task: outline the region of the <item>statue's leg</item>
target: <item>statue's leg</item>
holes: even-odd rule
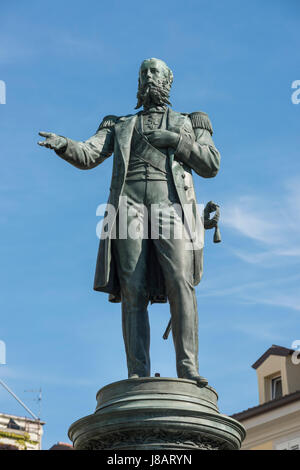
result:
[[[147,285],[147,270],[148,240],[141,237],[132,238],[134,228],[138,226],[139,222],[143,223],[141,209],[137,203],[142,195],[144,187],[144,182],[133,182],[125,186],[123,196],[127,196],[127,204],[123,209],[127,211],[127,220],[126,225],[131,228],[131,232],[127,234],[127,238],[119,239],[120,228],[119,223],[122,223],[119,215],[117,221],[117,238],[112,243],[113,255],[115,259],[121,289],[122,311],[122,323],[123,335],[126,353],[128,370],[128,377],[141,377],[150,376],[150,358],[149,354],[150,344],[150,328],[147,308],[149,300]]]
[[[165,279],[167,293],[170,305],[173,338],[176,354],[177,377],[194,379],[199,375],[198,366],[198,317],[196,296],[191,277],[193,270],[193,253],[184,251],[181,243],[177,240],[161,240],[155,241],[155,246],[157,250],[157,254]]]
[[[172,183],[152,182],[152,193],[160,196],[159,238],[152,239],[161,268],[163,272],[171,311],[173,339],[176,353],[177,377],[195,380],[201,385],[207,384],[207,380],[199,375],[198,366],[198,317],[196,296],[193,284],[194,260],[193,250],[188,249],[190,240],[186,233],[179,204],[177,205],[178,211],[170,209],[170,204],[178,203]],[[163,192],[167,191],[165,198]]]

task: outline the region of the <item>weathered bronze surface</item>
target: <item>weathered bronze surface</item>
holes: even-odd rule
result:
[[[69,436],[77,450],[142,450],[161,449],[178,450],[182,449],[205,450],[238,450],[245,436],[245,432],[241,424],[229,417],[219,413],[217,402],[218,397],[214,389],[208,386],[200,388],[193,382],[185,379],[165,378],[136,378],[113,383],[99,390],[97,397],[97,405],[95,413],[79,420],[72,424],[69,430]]]
[[[202,275],[203,245],[201,238],[204,228],[202,219],[197,210],[192,171],[205,178],[215,177],[219,168],[220,156],[212,140],[212,126],[206,113],[199,111],[190,114],[175,112],[170,108],[169,95],[173,79],[173,73],[162,60],[148,59],[142,63],[139,74],[138,101],[136,108],[144,107],[135,114],[124,116],[109,115],[104,118],[95,135],[84,142],[79,142],[52,133],[40,132],[45,139],[40,145],[55,150],[60,157],[80,169],[92,169],[114,154],[113,169],[107,209],[114,207],[115,215],[111,224],[104,223],[99,249],[94,284],[94,290],[108,293],[110,302],[122,302],[122,323],[129,379],[107,385],[98,392],[96,412],[73,423],[68,433],[76,449],[125,449],[195,449],[202,450],[239,449],[245,434],[243,427],[236,421],[219,413],[216,393],[198,371],[198,314],[194,287],[199,283]],[[172,327],[178,378],[150,377],[149,336],[148,302],[168,302],[170,306],[171,320],[164,337]],[[214,242],[221,241],[217,225],[219,216],[219,207],[211,201],[204,210],[204,224],[206,228],[215,228]],[[131,236],[130,229],[133,223],[143,221],[143,236]],[[159,206],[158,224],[154,228],[150,210]],[[169,207],[178,207],[170,218]],[[144,236],[145,224],[151,232]],[[213,218],[208,218],[212,211],[217,212]],[[169,236],[164,236],[169,225]],[[176,236],[180,231],[184,236]]]
[[[220,156],[212,140],[212,126],[206,113],[198,111],[190,114],[175,112],[170,108],[169,94],[173,79],[173,73],[163,61],[156,59],[147,59],[142,63],[139,74],[138,100],[137,108],[144,108],[135,114],[124,116],[105,116],[95,135],[84,142],[78,142],[52,133],[40,132],[46,139],[38,144],[55,150],[59,156],[79,169],[92,169],[114,154],[113,170],[108,204],[119,211],[107,234],[100,242],[94,285],[95,290],[109,293],[111,302],[122,301],[122,322],[129,377],[150,377],[150,359],[149,355],[150,337],[148,313],[148,302],[169,302],[178,377],[194,380],[202,387],[208,383],[198,372],[198,314],[194,287],[200,282],[202,270],[203,246],[193,240],[190,234],[196,226],[196,236],[204,228],[197,211],[192,172],[206,178],[214,177],[219,170]],[[141,204],[150,212],[154,204],[161,208],[158,237],[143,238],[121,237],[120,230],[126,229],[141,216],[139,208]],[[171,218],[171,234],[167,238],[161,235],[170,219],[166,214],[169,207],[177,204],[183,211]],[[125,227],[119,215],[121,196],[127,200],[125,209],[127,218]],[[177,238],[173,234],[180,228],[186,237]],[[189,237],[192,244],[192,249],[185,248]],[[219,233],[215,233],[215,241],[219,241]]]

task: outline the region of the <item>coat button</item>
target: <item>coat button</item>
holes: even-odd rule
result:
[[[187,175],[183,174],[181,176],[182,178],[186,178],[184,177]]]
[[[190,188],[188,186],[184,186],[184,190],[186,191]]]

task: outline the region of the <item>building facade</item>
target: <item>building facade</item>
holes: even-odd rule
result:
[[[41,450],[41,445],[43,430],[43,426],[45,423],[38,420],[30,419],[25,417],[21,417],[3,413],[0,413],[0,450]]]
[[[282,347],[277,345],[273,345],[251,366],[256,370],[257,374],[259,397],[259,405],[241,412],[232,415],[232,417],[241,422],[245,428],[247,433],[246,438],[242,445],[242,450],[300,450],[300,361],[295,350]]]

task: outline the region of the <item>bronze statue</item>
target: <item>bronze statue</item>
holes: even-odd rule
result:
[[[147,308],[149,303],[169,301],[178,377],[195,380],[199,386],[206,386],[207,380],[198,373],[198,314],[194,287],[200,282],[202,271],[203,246],[195,243],[191,233],[194,227],[204,227],[199,220],[193,183],[192,171],[205,178],[215,177],[219,168],[220,156],[212,140],[212,126],[206,113],[198,111],[190,114],[175,112],[170,108],[169,96],[174,74],[162,60],[152,58],[144,61],[140,67],[136,109],[144,108],[135,114],[124,116],[105,116],[95,135],[84,142],[79,142],[47,132],[39,132],[46,140],[38,144],[53,149],[59,156],[79,169],[92,169],[114,154],[113,170],[108,204],[116,209],[116,215],[107,231],[100,241],[94,285],[94,290],[109,293],[109,301],[122,302],[122,323],[129,378],[150,376],[150,360],[149,356],[150,334]],[[132,222],[143,220],[142,206],[147,208],[149,215],[154,204],[160,208],[157,236],[140,237],[120,236],[120,232],[126,230]],[[120,210],[121,201],[125,200],[126,227],[121,219]],[[171,225],[170,237],[162,236],[166,223]],[[170,206],[179,206],[170,218],[168,210]],[[173,235],[179,228],[186,236],[179,238]],[[186,249],[187,239],[192,243],[192,249]],[[145,221],[151,231],[151,217]]]

